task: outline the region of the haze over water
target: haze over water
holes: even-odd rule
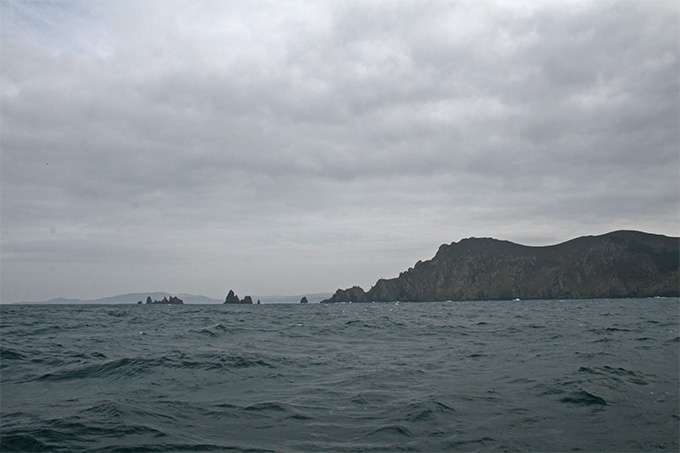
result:
[[[102,451],[395,451],[531,451],[678,451],[679,299],[534,301],[232,306],[83,306],[0,306],[1,450]]]

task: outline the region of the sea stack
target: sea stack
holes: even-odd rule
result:
[[[238,296],[235,294],[233,290],[230,290],[223,304],[253,304],[253,301],[251,296],[245,296],[243,300],[240,300]]]
[[[227,295],[224,304],[240,304],[241,302],[238,296],[235,294],[233,290],[230,290]]]

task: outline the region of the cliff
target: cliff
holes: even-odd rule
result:
[[[431,260],[416,263],[414,267],[392,279],[381,279],[366,293],[359,286],[339,291],[321,303],[340,302],[476,300],[598,298],[617,298],[663,296],[680,296],[679,264],[680,258],[680,238],[630,231],[616,231],[605,235],[580,237],[561,244],[542,247],[532,247],[489,238],[471,238],[447,245],[442,245]]]

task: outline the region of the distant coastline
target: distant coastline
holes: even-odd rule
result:
[[[143,301],[148,297],[158,300],[165,298],[169,298],[174,295],[182,299],[185,305],[222,305],[225,299],[220,299],[212,298],[202,295],[179,293],[175,294],[155,291],[157,292],[149,292],[129,293],[96,299],[55,298],[43,301],[33,301],[3,302],[2,305],[95,305],[137,304],[140,300]],[[332,292],[324,293],[312,293],[293,295],[276,295],[252,296],[256,301],[260,300],[262,304],[299,304],[302,297],[307,297],[310,303],[317,303],[332,296]]]
[[[598,236],[584,236],[554,245],[537,247],[522,245],[492,238],[467,238],[454,243],[441,245],[433,259],[418,262],[411,268],[390,279],[380,279],[367,291],[358,286],[337,290],[333,293],[317,293],[286,296],[246,296],[240,303],[250,304],[255,300],[264,304],[280,303],[287,304],[351,302],[386,302],[393,301],[414,302],[482,300],[627,298],[680,297],[680,238],[633,231],[617,231]],[[42,301],[13,302],[4,304],[77,304],[90,305],[137,304],[145,299],[161,303],[202,304],[215,305],[236,302],[237,298],[232,290],[226,299],[216,299],[200,295],[157,292],[133,293],[90,300],[59,298]]]

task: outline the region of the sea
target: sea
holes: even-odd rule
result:
[[[0,451],[115,452],[215,451],[238,452],[513,451],[679,451],[679,300],[675,298],[340,304],[184,305],[0,305]]]

